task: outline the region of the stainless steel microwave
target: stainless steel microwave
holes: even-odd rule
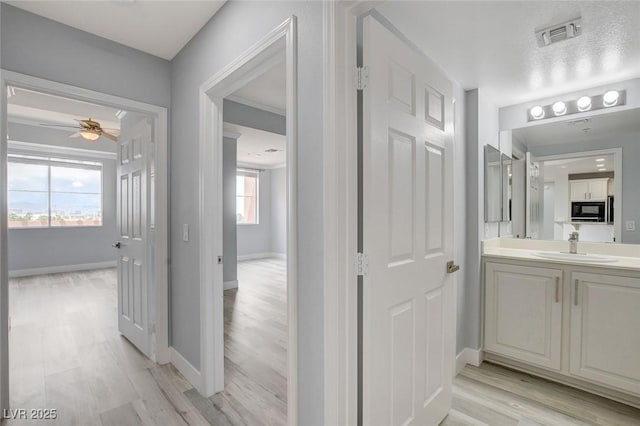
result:
[[[571,222],[606,222],[606,201],[600,202],[571,202]]]

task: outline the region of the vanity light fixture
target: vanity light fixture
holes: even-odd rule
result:
[[[591,99],[589,96],[583,96],[578,99],[576,104],[577,104],[578,109],[580,112],[587,111],[590,109],[592,104]]]
[[[540,106],[534,106],[530,111],[531,116],[536,120],[544,118],[545,114],[544,109]]]
[[[619,96],[619,92],[611,90],[613,91],[611,91],[606,92],[603,96],[603,104],[605,107],[609,107],[614,106],[618,103]]]
[[[554,112],[555,115],[558,116],[566,114],[567,110],[566,104],[562,101],[558,101],[553,104],[552,108]]]
[[[535,121],[545,119],[549,119],[592,111],[618,106],[626,105],[626,90],[610,90],[601,94],[588,96],[584,95],[577,98],[566,100],[557,100],[552,103],[540,105],[536,105],[527,110],[527,122]],[[566,122],[571,125],[585,124],[589,121],[589,117]]]

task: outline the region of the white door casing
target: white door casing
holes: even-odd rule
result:
[[[365,17],[363,64],[368,75],[363,100],[363,248],[368,258],[368,272],[363,281],[363,377],[362,381],[363,425],[437,425],[450,410],[455,331],[452,280],[445,265],[453,253],[453,205],[452,182],[453,119],[452,84],[433,62],[407,45],[371,17]]]
[[[147,183],[148,175],[147,171],[148,149],[152,144],[152,130],[151,121],[148,117],[128,112],[121,125],[121,133],[118,139],[117,180],[117,210],[118,254],[117,262],[118,268],[118,331],[147,356],[151,356],[148,307],[149,284],[147,242],[148,234]]]

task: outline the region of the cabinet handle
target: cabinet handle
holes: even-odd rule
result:
[[[574,284],[574,305],[577,306],[578,306],[578,296],[579,280],[577,279],[575,279]]]
[[[558,303],[560,302],[560,287],[559,282],[560,278],[558,277],[556,277],[555,286],[555,302]]]
[[[587,193],[584,193],[584,198],[586,201],[587,197]]]

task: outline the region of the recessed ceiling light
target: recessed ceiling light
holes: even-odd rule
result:
[[[603,105],[606,107],[610,107],[616,105],[618,101],[619,97],[619,93],[616,91],[607,91],[603,96]]]
[[[577,106],[579,111],[588,111],[591,107],[591,98],[587,96],[583,96],[577,100]]]
[[[594,161],[598,162],[604,162],[605,160],[605,158],[599,158]]]
[[[564,115],[567,111],[566,105],[563,101],[559,101],[555,103],[554,103],[552,107],[553,111],[556,116]]]
[[[531,116],[535,119],[540,119],[544,118],[545,114],[544,109],[540,106],[534,106],[530,111]]]

